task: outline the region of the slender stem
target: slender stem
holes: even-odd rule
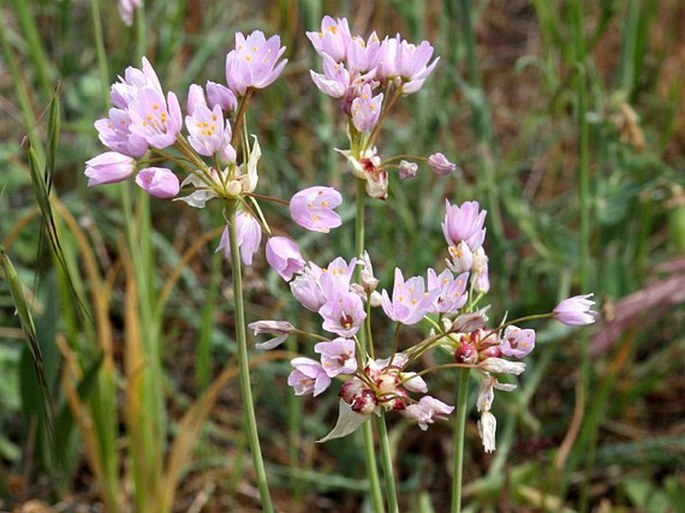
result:
[[[381,457],[384,471],[386,494],[388,505],[388,509],[390,513],[399,513],[399,509],[393,467],[392,457],[387,428],[384,414],[376,418],[376,422],[379,438],[379,443],[381,451]]]
[[[236,225],[237,200],[229,200],[229,237],[233,278],[233,287],[235,306],[235,313],[236,339],[238,346],[238,356],[240,384],[243,406],[243,412],[246,424],[246,429],[262,505],[262,511],[269,513],[274,513],[268,488],[268,484],[260,446],[255,412],[250,381],[246,331],[243,298],[243,289],[239,248]]]
[[[457,409],[455,422],[454,441],[454,474],[452,486],[452,496],[451,513],[461,513],[462,484],[464,446],[468,390],[470,369],[465,368],[460,371],[457,401]]]
[[[91,8],[93,27],[96,43],[97,60],[101,83],[101,87],[104,103],[107,104],[109,97],[109,92],[110,82],[107,56],[104,44],[104,39],[102,31],[102,26],[100,16],[99,0],[94,0],[91,2],[92,10]]]
[[[365,422],[362,426],[362,431],[364,447],[363,451],[366,463],[367,473],[374,513],[383,513],[385,512],[374,446],[372,422]],[[365,189],[365,181],[358,179],[357,184],[356,207],[355,234],[355,249],[357,258],[364,252],[365,228],[365,221],[364,217],[365,213],[364,204],[366,194]],[[366,331],[361,329],[358,334],[359,343],[362,349],[361,353],[358,360],[365,363],[366,357],[367,344]],[[358,277],[360,272],[359,266],[356,272]],[[371,319],[367,318],[366,322],[369,323]]]

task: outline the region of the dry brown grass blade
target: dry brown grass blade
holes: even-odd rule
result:
[[[199,250],[204,247],[206,243],[220,235],[224,227],[218,227],[198,238],[184,253],[181,259],[170,275],[166,280],[165,285],[160,294],[158,305],[159,311],[163,311],[170,294],[178,281],[184,269],[188,264],[196,255]]]
[[[109,316],[109,304],[111,293],[111,282],[104,288],[98,266],[87,237],[81,227],[68,210],[57,198],[50,198],[55,208],[66,223],[74,237],[82,258],[86,280],[91,286],[91,297],[94,310],[98,343],[104,354],[103,370],[110,374],[114,372],[114,367],[112,351],[112,331]]]
[[[239,372],[236,364],[226,365],[221,373],[208,388],[195,402],[186,413],[180,423],[178,431],[169,455],[164,478],[163,493],[165,507],[170,507],[173,503],[179,477],[183,468],[189,464],[195,444],[199,438],[206,421],[224,386],[237,377]],[[285,350],[276,350],[263,353],[251,359],[250,368],[267,361],[289,359],[299,355]]]
[[[71,413],[77,424],[83,441],[86,458],[95,476],[97,482],[104,483],[104,475],[103,464],[98,446],[94,422],[87,408],[81,400],[76,390],[75,383],[80,381],[84,375],[78,363],[78,359],[63,336],[59,335],[56,341],[65,363],[61,375],[61,382]]]

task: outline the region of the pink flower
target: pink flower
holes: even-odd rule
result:
[[[336,62],[330,55],[323,54],[323,69],[324,73],[320,74],[310,70],[310,75],[313,81],[319,90],[325,94],[334,98],[339,98],[343,97],[350,87],[350,74],[343,64]]]
[[[394,285],[391,300],[386,290],[382,290],[382,307],[386,315],[394,321],[407,325],[411,325],[418,322],[430,311],[433,302],[439,291],[432,291],[426,294],[423,278],[419,277],[412,277],[405,282],[401,270],[396,267]]]
[[[120,182],[125,180],[133,174],[135,166],[135,160],[129,156],[114,152],[105,152],[91,159],[86,162],[85,175],[89,178],[88,185],[89,187],[98,185],[115,183]]]
[[[129,27],[132,25],[133,21],[134,12],[136,8],[140,8],[142,5],[142,0],[118,0],[117,7],[120,18],[125,25]]]
[[[428,62],[433,55],[433,48],[428,41],[421,42],[418,46],[401,39],[398,33],[395,38],[386,38],[381,45],[382,58],[379,67],[380,78],[390,80],[399,76],[403,82],[402,89],[403,94],[407,95],[418,91],[437,64],[439,57],[434,60],[429,66]]]
[[[434,423],[436,419],[446,420],[448,415],[450,415],[455,408],[431,396],[426,395],[420,399],[418,403],[412,404],[406,407],[402,412],[404,416],[417,422],[422,431],[427,430],[428,425]]]
[[[335,62],[340,62],[345,60],[347,56],[347,50],[352,40],[350,31],[347,20],[338,18],[334,19],[327,15],[322,18],[321,32],[307,32],[306,34],[318,54],[323,56],[328,54]]]
[[[246,37],[240,32],[235,33],[235,49],[228,53],[226,59],[226,78],[228,86],[236,95],[244,96],[249,87],[260,89],[268,86],[276,80],[287,63],[287,59],[277,62],[285,51],[285,47],[280,47],[280,37],[275,35],[266,40],[263,32],[256,30]]]
[[[594,295],[592,294],[581,295],[568,298],[560,302],[553,311],[554,317],[560,322],[566,325],[573,326],[589,325],[595,323],[596,312],[590,309],[595,302],[589,299]]]
[[[328,233],[331,228],[335,228],[341,225],[342,221],[339,215],[332,210],[342,204],[342,197],[338,191],[331,187],[315,186],[305,189],[298,192],[291,198],[289,207],[293,220],[299,225],[311,231],[315,231]]]
[[[143,56],[142,61],[142,70],[131,66],[127,67],[124,73],[124,77],[119,76],[119,81],[114,83],[111,87],[110,98],[113,106],[118,109],[126,109],[138,96],[143,89],[150,88],[156,91],[159,95],[163,95],[163,91],[158,77],[154,69],[147,58]]]
[[[288,385],[293,386],[296,395],[303,395],[311,393],[316,396],[326,390],[331,383],[331,379],[326,373],[320,363],[305,357],[297,357],[290,361],[294,369],[289,376],[287,381]]]
[[[110,149],[128,156],[136,158],[140,158],[147,152],[149,145],[145,138],[131,132],[131,119],[127,110],[113,108],[109,110],[109,117],[100,119],[95,121],[94,125],[98,132],[99,138],[104,145]]]
[[[321,360],[322,366],[327,375],[332,378],[342,374],[350,375],[355,373],[357,369],[357,362],[355,356],[355,344],[354,340],[343,338],[337,338],[331,341],[317,343],[314,347],[314,351],[321,355]]]
[[[449,200],[446,200],[446,214],[445,219],[442,225],[443,232],[447,241],[450,246],[456,246],[462,241],[466,242],[469,248],[472,252],[481,247],[485,238],[486,229],[483,227],[487,211],[481,210],[477,201],[464,202],[461,206],[455,205],[450,205]]]
[[[320,278],[322,273],[322,269],[312,262],[308,262],[302,271],[290,284],[291,291],[293,295],[304,307],[313,312],[317,312],[326,301],[325,295],[319,284]]]
[[[271,238],[267,241],[265,253],[267,261],[272,268],[279,273],[282,278],[287,281],[291,280],[294,274],[303,270],[305,266],[305,262],[296,243],[287,237],[276,236]]]
[[[400,179],[404,181],[413,178],[417,175],[418,171],[418,166],[416,163],[407,161],[405,160],[401,160],[398,167],[399,175]]]
[[[468,277],[468,273],[462,273],[455,279],[449,270],[445,269],[438,277],[433,269],[428,268],[427,285],[428,290],[437,294],[431,307],[431,313],[452,313],[456,312],[465,305],[468,297],[465,293]]]
[[[237,106],[237,99],[234,93],[227,87],[211,81],[207,81],[206,86],[207,96],[209,105],[212,109],[215,105],[219,105],[223,112],[231,112],[235,110]]]
[[[366,133],[371,131],[379,119],[383,97],[382,93],[372,97],[371,87],[367,84],[362,87],[358,96],[353,100],[351,112],[354,126],[360,132]]]
[[[441,176],[446,176],[452,173],[456,170],[457,166],[453,163],[447,160],[443,153],[438,152],[433,154],[428,157],[428,163],[429,165],[435,173]]]
[[[152,147],[160,149],[166,148],[174,144],[176,137],[182,128],[182,118],[180,106],[177,97],[173,92],[169,92],[165,100],[163,93],[155,88],[146,87],[139,91],[134,100],[129,103],[128,110],[131,119],[130,130],[133,134],[140,136]]]
[[[505,328],[501,344],[499,347],[504,356],[519,358],[524,357],[534,349],[535,345],[535,331],[532,329],[521,329],[515,326],[511,325]]]
[[[135,179],[136,184],[142,188],[152,196],[158,198],[166,199],[175,197],[178,193],[180,189],[179,181],[175,174],[170,170],[166,168],[156,167],[149,167],[138,172]]]
[[[243,263],[248,266],[252,266],[253,257],[260,245],[262,234],[261,228],[257,220],[250,214],[243,211],[239,211],[236,216],[236,222],[237,238],[241,256]],[[220,243],[215,252],[223,250],[224,258],[231,259],[231,252],[228,226],[226,226],[223,232]]]
[[[342,337],[353,337],[359,330],[366,316],[363,303],[360,297],[353,293],[349,292],[332,298],[328,298],[327,302],[319,309],[319,313],[324,320],[322,327],[326,331],[334,333]]]
[[[382,56],[381,43],[376,33],[377,32],[373,32],[366,42],[361,36],[354,36],[348,48],[347,63],[351,73],[357,75],[369,72],[377,66]],[[368,79],[373,78],[369,75]]]
[[[215,105],[211,111],[207,106],[202,88],[196,84],[192,84],[189,89],[188,106],[189,115],[184,119],[189,134],[188,141],[196,152],[204,156],[211,156],[217,153],[221,154],[223,161],[228,162],[235,161],[235,151],[230,143],[232,132],[229,122],[224,123],[224,117],[220,105]]]
[[[255,347],[260,350],[268,350],[273,349],[281,344],[285,341],[289,334],[295,331],[295,327],[290,323],[286,321],[261,320],[249,324],[248,328],[252,329],[255,336],[263,333],[270,334],[275,334],[279,336],[257,345]]]

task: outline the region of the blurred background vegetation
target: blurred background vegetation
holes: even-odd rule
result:
[[[402,103],[384,127],[380,150],[384,155],[444,153],[462,168],[458,175],[442,181],[426,171],[410,182],[392,181],[389,200],[369,203],[368,248],[384,288],[390,286],[395,265],[414,275],[441,263],[446,254],[440,227],[446,198],[453,202],[476,199],[489,211],[486,247],[490,260],[492,319],[547,310],[568,294],[594,292],[603,316],[587,331],[538,324],[538,344],[516,394],[499,394],[494,411],[499,420],[497,453],[483,454],[473,417],[468,425],[465,500],[471,511],[684,511],[685,497],[685,163],[685,4],[680,0],[282,1],[147,0],[131,29],[121,24],[115,2],[13,0],[0,2],[0,242],[4,247],[0,294],[0,508],[10,511],[205,511],[258,511],[257,495],[242,428],[235,373],[230,268],[215,255],[219,209],[193,210],[183,203],[151,201],[124,185],[87,190],[83,162],[103,151],[92,123],[107,113],[109,84],[146,54],[167,90],[175,90],[183,103],[190,83],[224,82],[224,61],[236,31],[280,34],[290,61],[283,76],[254,100],[247,118],[263,149],[259,192],[285,198],[308,184],[332,184],[353,198],[354,186],[333,148],[346,144],[337,104],[317,91],[307,71],[321,67],[303,32],[319,29],[322,14],[348,17],[353,34],[401,35],[410,41],[429,40],[442,60],[422,90]],[[330,429],[338,407],[335,395],[316,401],[294,398],[286,383],[289,355],[281,351],[253,366],[261,437],[277,510],[355,512],[367,509],[363,459],[357,439],[343,439],[320,445],[313,443]],[[389,419],[403,511],[445,511],[449,503],[451,435],[448,423],[438,423],[425,433],[399,419]],[[286,288],[260,255],[246,272],[247,320],[292,318],[316,326],[289,299]],[[275,225],[297,239],[309,257],[322,264],[337,255],[353,256],[353,222],[326,237],[290,231],[292,224]],[[432,377],[430,387],[445,402],[454,402],[456,376],[445,373]],[[348,222],[355,214],[350,200],[340,212]],[[306,352],[311,348],[294,340],[288,350]]]

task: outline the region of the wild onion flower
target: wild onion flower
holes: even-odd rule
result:
[[[399,175],[400,179],[404,181],[413,178],[417,175],[418,171],[418,164],[404,160],[401,160],[398,167]]]
[[[118,0],[117,5],[118,11],[120,18],[125,25],[129,27],[133,24],[133,18],[135,9],[142,7],[142,0]]]
[[[423,278],[419,277],[412,277],[405,281],[400,269],[396,267],[394,285],[391,299],[386,290],[382,290],[382,306],[385,313],[392,320],[408,325],[414,324],[420,321],[432,307],[433,301],[439,292],[438,290],[431,291],[426,293]]]
[[[318,311],[324,321],[321,327],[325,330],[346,338],[353,337],[359,330],[366,316],[363,303],[360,297],[356,294],[352,292],[347,292],[329,298]]]
[[[457,168],[456,164],[450,162],[442,153],[438,152],[429,156],[427,161],[432,170],[437,174],[441,176],[447,176],[453,173]]]
[[[296,395],[313,394],[313,396],[317,396],[327,389],[331,383],[331,379],[326,373],[322,365],[314,360],[304,357],[298,357],[291,360],[291,364],[294,368],[287,380],[288,384],[293,387]]]
[[[185,119],[185,124],[189,134],[188,141],[194,150],[199,154],[205,156],[220,155],[224,163],[235,162],[236,158],[235,149],[230,145],[232,132],[229,122],[225,122],[221,106],[216,105],[210,110],[206,103],[204,93],[200,85],[192,84],[189,89],[187,110],[189,114]]]
[[[355,356],[355,340],[344,338],[335,338],[337,339],[317,343],[314,347],[314,351],[321,355],[321,363],[324,370],[328,376],[332,378],[341,374],[346,375],[354,374],[357,369],[357,362]]]
[[[206,86],[208,104],[211,109],[218,105],[224,113],[229,113],[234,111],[237,107],[237,99],[234,93],[226,86],[211,81],[207,81]]]
[[[244,96],[248,88],[254,88],[259,89],[267,87],[277,79],[287,62],[287,59],[279,60],[285,51],[285,47],[280,47],[280,37],[276,35],[272,36],[267,40],[262,31],[256,30],[246,37],[240,32],[235,33],[235,49],[228,53],[226,59],[226,78],[229,88],[238,96]]]
[[[135,179],[136,184],[138,185],[153,197],[164,199],[176,197],[180,189],[179,181],[176,175],[168,168],[156,167],[149,167],[138,172]]]
[[[553,311],[555,319],[564,324],[571,326],[579,326],[591,324],[595,322],[596,313],[591,308],[595,301],[589,300],[594,294],[586,294],[565,299],[558,304]]]
[[[387,38],[382,42],[381,49],[382,55],[379,66],[379,79],[391,81],[396,78],[400,79],[402,84],[401,89],[402,93],[406,95],[417,92],[438,63],[439,57],[435,58],[432,63],[428,64],[433,54],[433,46],[427,41],[423,41],[418,45],[409,43],[398,34],[393,38]]]
[[[257,344],[255,347],[260,350],[270,350],[282,344],[293,331],[295,331],[295,327],[291,323],[284,321],[261,320],[249,324],[248,328],[252,329],[255,336],[263,333],[270,334],[276,334],[278,336],[265,342]]]
[[[267,261],[272,268],[286,281],[290,281],[295,273],[302,271],[306,263],[303,258],[297,245],[294,241],[286,237],[278,236],[270,238],[267,242],[265,253]]]
[[[333,18],[327,15],[323,17],[321,24],[321,31],[317,32],[308,31],[306,34],[318,54],[323,56],[328,55],[336,62],[340,62],[345,60],[347,56],[347,50],[352,40],[350,30],[346,18]]]
[[[129,156],[113,151],[109,151],[101,154],[87,161],[86,164],[85,174],[88,178],[88,187],[99,185],[115,183],[123,181],[130,177],[133,173],[135,168],[135,160]]]
[[[252,266],[253,257],[260,245],[262,236],[262,230],[257,220],[250,214],[243,211],[239,211],[236,216],[236,227],[238,244],[240,249],[241,258],[244,264],[248,266]],[[220,243],[215,252],[222,251],[225,258],[230,260],[231,245],[230,247],[228,226],[226,226],[223,231]]]
[[[342,203],[342,197],[338,191],[331,187],[315,186],[301,190],[291,198],[289,206],[292,218],[299,225],[311,231],[316,231],[326,233],[342,224],[340,216],[333,210]]]
[[[383,92],[372,97],[371,87],[367,84],[362,87],[358,96],[353,100],[351,112],[352,114],[352,121],[356,129],[360,132],[370,132],[378,121],[381,111],[381,106],[383,99]]]

